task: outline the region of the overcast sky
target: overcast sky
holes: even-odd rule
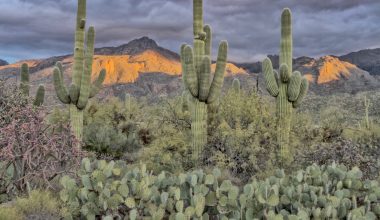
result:
[[[204,0],[205,8],[205,22],[212,25],[215,40],[228,39],[230,46],[229,60],[242,62],[259,60],[267,54],[278,54],[280,33],[280,16],[282,8],[287,7],[291,8],[293,15],[294,55],[299,56],[305,55],[316,57],[328,54],[340,55],[345,53],[362,49],[380,47],[380,0],[375,0]],[[177,52],[182,42],[192,42],[192,0],[87,0],[88,10],[88,24],[95,26],[97,32],[96,47],[109,46],[118,46],[138,37],[147,36],[157,41],[159,45]],[[0,0],[0,58],[12,62],[22,59],[40,58],[71,53],[73,46],[76,0]],[[214,41],[214,51],[219,43]]]

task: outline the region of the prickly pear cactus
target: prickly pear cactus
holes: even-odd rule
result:
[[[326,166],[313,165],[289,175],[285,174],[284,170],[276,170],[275,175],[263,180],[254,179],[241,188],[233,184],[231,180],[223,178],[220,170],[214,169],[212,173],[206,173],[200,170],[175,175],[163,172],[158,175],[154,175],[146,169],[145,165],[133,168],[127,166],[126,161],[116,161],[92,160],[84,158],[82,164],[77,181],[67,176],[62,177],[60,181],[63,188],[60,194],[60,198],[68,209],[71,218],[80,219],[80,216],[90,219],[140,219],[144,218],[151,219],[240,219],[244,220],[261,219],[380,219],[380,188],[379,181],[367,180],[362,180],[362,172],[357,168],[349,169],[345,166],[334,164]]]
[[[86,0],[78,0],[78,5],[75,38],[74,61],[72,79],[72,83],[68,89],[64,86],[63,71],[64,71],[61,63],[57,63],[54,69],[54,84],[57,96],[63,104],[68,104],[70,108],[70,122],[72,131],[76,138],[81,141],[83,134],[83,111],[87,104],[89,98],[93,97],[98,93],[105,78],[106,70],[102,70],[95,82],[91,85],[91,80],[93,57],[94,52],[95,30],[93,26],[88,29],[86,40],[86,48],[84,44],[86,32],[85,30],[86,18]]]
[[[221,88],[223,84],[227,58],[227,54],[228,46],[226,41],[221,42],[219,49],[215,73],[213,79],[210,84],[211,70],[211,57],[212,35],[211,27],[203,24],[203,0],[193,0],[194,18],[193,22],[194,28],[194,50],[188,45],[182,45],[181,50],[181,59],[183,70],[183,78],[186,89],[190,92],[190,107],[192,118],[191,128],[192,136],[192,143],[193,159],[198,160],[207,142],[207,114],[209,105],[214,105],[218,100],[221,93]]]
[[[298,108],[307,93],[308,87],[308,82],[306,78],[302,77],[300,72],[297,71],[293,72],[292,65],[293,58],[292,53],[292,37],[291,14],[291,10],[287,8],[283,10],[281,20],[281,39],[280,62],[279,74],[273,70],[271,60],[267,57],[263,62],[263,71],[266,87],[271,96],[276,97],[277,125],[277,139],[280,150],[280,157],[282,162],[291,161],[291,156],[289,150],[289,138],[292,114],[293,108]]]
[[[24,63],[21,67],[21,78],[20,89],[23,95],[24,94],[27,98],[29,95],[30,86],[29,77],[29,69],[28,64]],[[43,104],[44,100],[45,93],[45,89],[43,85],[40,85],[38,88],[33,104],[36,106],[40,106]]]

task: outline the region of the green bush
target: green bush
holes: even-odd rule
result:
[[[128,154],[132,154],[139,151],[139,149],[146,145],[150,144],[153,138],[147,122],[152,119],[147,116],[148,112],[142,100],[140,103],[136,100],[131,98],[130,102],[130,106],[127,107],[125,103],[116,98],[111,98],[101,102],[91,100],[84,112],[84,134],[83,141],[84,149],[102,154],[107,154],[117,158],[128,157]],[[49,115],[48,122],[52,124],[59,125],[68,122],[68,112],[56,109],[54,109]],[[140,109],[145,108],[144,111]]]
[[[307,219],[311,218],[316,219],[376,219],[380,217],[380,190],[379,181],[362,180],[362,173],[356,166],[350,170],[342,165],[317,166],[313,165],[290,175],[286,175],[283,170],[276,171],[275,175],[261,181],[254,179],[241,188],[233,184],[231,180],[221,178],[221,172],[216,168],[211,174],[200,170],[174,175],[164,172],[156,176],[147,171],[146,166],[142,165],[138,168],[129,168],[124,161],[108,162],[102,160],[94,161],[85,158],[82,162],[82,167],[78,174],[78,181],[67,176],[61,178],[62,189],[60,196],[72,218],[83,216],[89,219],[99,218],[110,219],[117,217],[135,219],[150,217],[154,219],[187,219],[191,218],[216,219]]]
[[[61,205],[59,200],[52,196],[51,192],[45,191],[34,190],[26,197],[18,197],[14,202],[1,206],[0,207],[0,219],[5,220],[20,220],[27,219],[46,220],[50,220],[59,219],[62,217],[61,210]]]
[[[171,99],[163,99],[159,104],[154,106],[151,115],[157,115],[157,117],[153,116],[154,119],[150,125],[154,138],[150,144],[142,150],[141,154],[138,160],[144,162],[150,170],[157,174],[164,170],[168,172],[178,173],[189,169],[195,165],[191,163],[190,132],[190,113],[187,111],[183,111],[182,106],[182,97]]]

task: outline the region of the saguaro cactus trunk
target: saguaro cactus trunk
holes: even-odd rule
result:
[[[224,75],[226,66],[228,45],[226,41],[221,42],[219,49],[216,68],[214,76],[210,85],[211,67],[211,57],[212,35],[211,27],[203,24],[203,0],[193,0],[193,10],[194,17],[193,21],[194,35],[194,51],[189,45],[182,45],[181,50],[181,59],[183,71],[183,79],[186,88],[190,94],[190,107],[192,118],[191,130],[192,132],[192,143],[193,159],[198,160],[207,142],[207,112],[209,105],[215,105],[219,98],[224,79]]]
[[[366,129],[370,129],[371,126],[369,116],[369,109],[371,105],[371,103],[369,99],[367,99],[366,95],[364,98],[365,114],[365,125]]]
[[[301,77],[301,73],[297,71],[292,74],[292,63],[293,59],[292,52],[292,46],[293,42],[292,38],[291,11],[287,8],[283,10],[281,20],[281,41],[279,74],[273,70],[271,60],[267,57],[263,62],[263,72],[267,89],[270,94],[276,98],[277,126],[277,139],[280,150],[280,157],[283,162],[291,160],[291,156],[289,150],[289,139],[291,124],[292,113],[293,109],[298,107],[307,93],[308,87],[308,82],[306,78]]]
[[[86,33],[85,29],[86,19],[86,0],[78,0],[78,5],[75,36],[74,61],[72,79],[72,83],[69,88],[69,90],[66,89],[63,79],[63,67],[61,63],[57,63],[54,72],[54,84],[57,95],[60,101],[65,104],[69,104],[71,129],[76,138],[80,141],[82,140],[83,132],[83,111],[88,103],[88,99],[96,95],[100,89],[105,77],[105,70],[101,71],[96,81],[92,85],[91,82],[92,66],[94,50],[95,32],[94,26],[88,29],[86,40],[86,48],[85,45],[85,37]]]

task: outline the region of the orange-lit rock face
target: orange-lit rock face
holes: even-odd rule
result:
[[[337,58],[329,56],[326,56],[320,59],[320,65],[318,66],[319,72],[319,74],[317,82],[318,84],[322,84],[337,80],[339,80],[341,76],[349,77],[351,73],[352,69],[356,69],[358,68],[354,65],[350,63],[342,61]]]
[[[154,51],[148,50],[141,54],[134,56],[125,55],[115,56],[102,56],[98,55],[94,56],[93,69],[93,74],[92,79],[96,78],[99,73],[103,68],[106,69],[107,73],[105,81],[105,85],[109,85],[117,83],[128,83],[135,82],[141,73],[155,72],[166,73],[172,75],[181,75],[181,66],[179,62],[168,59],[165,57]]]
[[[315,78],[311,73],[307,73],[305,75],[304,73],[304,77],[310,82],[308,83],[312,83],[315,82]]]
[[[169,75],[178,76],[182,75],[182,70],[180,61],[170,59],[153,50],[147,50],[142,53],[134,56],[126,55],[95,55],[93,61],[92,80],[95,80],[102,69],[105,69],[107,72],[104,85],[108,85],[128,83],[132,83],[136,81],[141,73],[164,73]],[[245,70],[237,67],[234,64],[228,63],[226,69],[226,76],[233,76],[239,74],[248,74]],[[0,67],[0,69],[15,68],[20,68],[22,63],[28,63],[29,67],[37,66],[42,61],[38,60],[28,60]],[[73,62],[73,56],[69,56],[61,61],[65,68],[65,74],[71,78]],[[37,71],[38,72],[33,76],[43,78],[51,75],[54,67],[52,66]],[[212,64],[212,71],[215,72],[215,64]]]
[[[20,61],[15,63],[3,66],[0,66],[0,70],[10,68],[21,68],[22,64],[24,63],[28,64],[29,68],[32,67],[36,66],[41,61],[37,60],[23,60],[25,61]]]
[[[95,79],[99,73],[103,68],[106,69],[107,73],[105,81],[105,85],[109,85],[117,83],[131,83],[136,81],[140,74],[145,73],[150,73],[154,72],[163,73],[170,75],[181,75],[182,71],[180,62],[176,60],[172,60],[167,58],[156,52],[151,50],[148,50],[143,53],[133,56],[126,55],[114,56],[104,56],[98,55],[94,56],[93,69],[93,74],[92,78]],[[228,63],[226,69],[226,75],[231,76],[239,74],[247,74],[245,70],[237,67],[234,64]],[[215,70],[215,64],[213,64],[212,69],[213,73]]]
[[[225,76],[234,76],[240,74],[248,74],[244,69],[240,68],[235,65],[231,63],[227,63],[226,67]],[[212,64],[212,72],[215,72],[216,66],[216,64]]]

